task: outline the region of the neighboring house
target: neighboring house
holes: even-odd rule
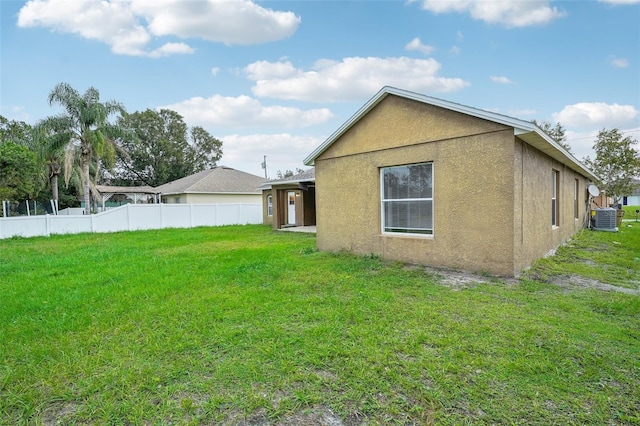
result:
[[[261,192],[256,188],[266,181],[261,177],[223,166],[219,166],[168,183],[155,188],[161,194],[162,203],[190,203],[194,204],[211,203],[262,203]]]
[[[587,216],[587,186],[596,176],[533,123],[391,87],[385,87],[304,160],[306,165],[315,165],[317,234],[317,245],[320,250],[340,251],[344,250],[366,255],[373,254],[398,261],[512,276],[557,247],[584,226]]]
[[[296,226],[311,226],[316,224],[315,197],[315,172],[313,168],[303,172],[286,178],[266,182],[261,185],[263,208],[263,224],[271,225],[274,229]]]
[[[623,205],[634,206],[640,206],[640,179],[634,179],[635,188],[633,192],[629,195],[623,197]]]

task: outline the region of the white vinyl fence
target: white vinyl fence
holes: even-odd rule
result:
[[[48,236],[52,234],[96,233],[171,228],[188,228],[202,226],[213,226],[255,224],[262,224],[262,204],[128,204],[94,215],[53,215],[0,218],[0,239],[16,236],[28,237],[39,236]]]

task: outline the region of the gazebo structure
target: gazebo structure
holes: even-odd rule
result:
[[[125,197],[133,201],[134,204],[138,204],[141,201],[148,203],[160,203],[160,191],[156,190],[156,188],[149,186],[124,187],[100,185],[96,185],[96,188],[100,194],[102,201],[102,211],[105,211],[105,204],[113,195],[120,194],[125,195]]]

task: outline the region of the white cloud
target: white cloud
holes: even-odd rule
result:
[[[129,8],[129,3],[85,0],[30,0],[21,9],[18,16],[18,27],[47,27],[59,32],[79,34],[83,38],[101,41],[110,45],[114,53],[130,55],[144,55],[143,47],[150,42],[151,37],[146,30],[138,21]]]
[[[432,46],[423,44],[419,38],[414,38],[413,40],[408,43],[405,47],[405,50],[414,51],[418,51],[424,54],[424,55],[428,55],[436,49]]]
[[[32,120],[29,114],[23,106],[15,106],[1,105],[0,103],[0,115],[4,116],[6,119],[11,120],[29,122]]]
[[[248,0],[224,1],[209,0],[203,1],[161,0],[131,0],[131,10],[147,19],[149,32],[158,36],[174,35],[183,38],[196,38],[228,44],[259,44],[279,40],[290,36],[296,31],[301,19],[292,12],[280,12],[264,8]]]
[[[153,58],[160,57],[169,56],[175,54],[190,54],[194,53],[194,49],[187,45],[183,43],[167,43],[162,46],[148,53],[148,56]]]
[[[510,79],[504,76],[490,76],[491,81],[495,82],[493,83],[506,84],[511,84],[512,82]]]
[[[640,112],[632,105],[626,105],[599,103],[579,103],[571,105],[565,106],[562,111],[552,114],[553,120],[561,123],[564,127],[587,128],[616,128],[635,125]]]
[[[191,124],[205,127],[226,128],[242,128],[264,126],[274,126],[290,128],[299,127],[304,127],[326,122],[334,115],[327,108],[304,110],[292,107],[278,106],[264,106],[258,101],[248,96],[228,97],[215,95],[208,98],[196,97],[173,104],[159,107],[173,110],[179,113]]]
[[[614,67],[619,68],[624,68],[628,67],[629,63],[628,59],[624,58],[613,58],[612,60],[611,58],[611,63]]]
[[[441,66],[435,59],[413,59],[405,57],[388,58],[364,57],[348,57],[341,61],[321,60],[315,63],[313,68],[309,70],[296,69],[290,62],[257,62],[246,67],[244,71],[249,79],[256,82],[252,90],[255,96],[318,102],[345,101],[359,101],[376,93],[385,85],[395,86],[423,93],[444,92],[453,92],[468,86],[469,82],[459,78],[449,78],[437,76]]]
[[[301,20],[291,12],[278,12],[263,8],[248,0],[228,1],[207,0],[203,1],[157,0],[102,1],[86,0],[29,0],[21,9],[18,15],[18,27],[44,27],[59,32],[76,34],[84,38],[99,41],[109,45],[113,53],[126,55],[158,57],[176,54],[193,54],[193,49],[184,43],[169,42],[157,49],[149,48],[153,36],[172,36],[182,38],[196,38],[229,44],[257,44],[286,38],[295,32]]]
[[[219,73],[220,69],[219,67],[213,67],[211,70],[212,75],[215,76]]]
[[[491,24],[500,24],[510,27],[522,27],[545,24],[555,19],[562,17],[566,14],[554,7],[549,7],[549,1],[545,0],[533,0],[523,1],[501,0],[488,1],[484,0],[422,0],[422,8],[435,13],[463,13],[468,12],[475,19],[484,21]]]
[[[220,138],[223,142],[223,156],[219,164],[229,166],[250,173],[264,176],[264,170],[261,169],[260,164],[263,160],[263,156],[267,155],[267,169],[269,178],[275,178],[277,171],[291,170],[295,172],[296,168],[307,169],[308,167],[304,166],[303,161],[323,140],[312,136],[301,136],[282,133],[280,134],[263,134],[245,135],[231,134]]]
[[[259,61],[248,65],[244,70],[250,80],[274,79],[283,78],[289,78],[302,75],[302,72],[296,69],[291,62],[287,61],[283,62],[282,61],[278,62]]]
[[[453,54],[458,54],[462,51],[461,50],[457,45],[456,47],[455,45],[450,48],[449,52]]]

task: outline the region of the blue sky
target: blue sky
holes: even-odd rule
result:
[[[47,96],[57,83],[66,82],[83,93],[90,85],[98,89],[103,100],[119,100],[129,112],[166,107],[180,112],[189,126],[199,125],[224,142],[222,164],[262,176],[261,161],[266,154],[270,178],[279,170],[303,168],[302,160],[384,86],[388,85],[528,120],[559,122],[565,126],[570,145],[579,159],[589,154],[597,131],[616,127],[640,141],[640,0],[544,1],[417,0],[413,1],[260,1],[150,0],[99,1],[95,0],[1,0],[0,115],[32,124],[62,111],[47,104]]]

